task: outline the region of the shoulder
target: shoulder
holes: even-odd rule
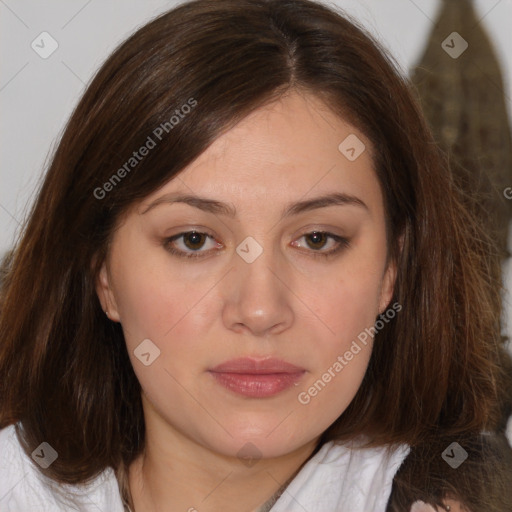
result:
[[[330,441],[324,443],[314,456],[307,461],[289,485],[284,493],[272,508],[272,512],[282,512],[290,510],[297,501],[307,510],[349,510],[353,512],[379,512],[385,509],[395,474],[410,450],[409,446],[404,444],[392,447],[362,448],[359,442],[344,442]]]
[[[453,437],[439,437],[413,447],[395,476],[387,512],[407,510],[416,501],[436,503],[439,498],[444,498],[445,502],[449,501],[465,503],[468,510],[512,510],[512,453],[511,442],[506,432],[482,432],[478,434],[466,434]],[[451,510],[457,510],[454,505]]]
[[[116,480],[113,472],[110,467],[88,484],[81,486],[59,484],[45,476],[37,467],[37,454],[44,462],[45,458],[44,446],[33,453],[33,460],[25,453],[18,439],[15,425],[11,425],[0,430],[0,511],[5,512],[25,512],[29,510],[36,510],[40,512],[62,512],[72,509],[87,512],[96,512],[100,510],[108,510],[112,512],[124,512]]]

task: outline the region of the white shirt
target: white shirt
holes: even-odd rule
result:
[[[339,510],[354,512],[384,512],[390,495],[394,475],[409,452],[408,445],[401,445],[388,454],[384,448],[358,450],[351,448],[351,443],[340,444],[332,441],[324,444],[312,458],[306,462],[273,506],[270,512],[294,512],[313,511],[334,512]],[[116,478],[112,468],[107,468],[87,486],[58,484],[44,476],[23,450],[16,437],[14,425],[0,430],[0,512],[60,512],[74,510],[82,512],[124,512]],[[195,507],[200,511],[198,503]]]
[[[354,512],[385,512],[395,474],[411,448],[403,443],[390,452],[384,447],[369,449],[355,449],[356,442],[340,444],[332,441],[324,444],[310,460],[306,462],[273,506],[270,512],[297,512],[321,510],[325,512],[349,511]],[[87,485],[74,485],[58,484],[44,476],[23,450],[16,437],[14,425],[0,430],[0,512],[67,512],[73,510],[83,512],[124,512],[117,482],[112,468],[108,468]],[[508,421],[507,438],[512,446],[512,417]]]

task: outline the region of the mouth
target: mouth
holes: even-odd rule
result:
[[[249,358],[240,358],[223,363],[208,371],[214,377],[216,382],[231,391],[239,395],[255,398],[262,398],[274,396],[298,383],[306,372],[304,369],[282,360],[270,358],[260,360]]]

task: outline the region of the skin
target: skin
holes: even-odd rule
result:
[[[145,453],[130,467],[130,484],[136,511],[256,511],[305,463],[312,453],[321,434],[338,418],[354,397],[363,379],[371,352],[372,340],[305,405],[298,402],[298,394],[308,390],[350,347],[352,342],[390,305],[396,273],[394,263],[388,265],[383,198],[373,166],[370,141],[313,96],[292,92],[272,104],[257,110],[221,136],[185,170],[130,210],[114,233],[111,248],[97,281],[97,293],[111,320],[122,324],[130,357],[141,387],[147,433]],[[298,384],[270,398],[247,398],[219,385],[207,370],[225,361],[242,356],[281,358],[306,370]],[[237,214],[234,218],[201,210],[184,203],[162,203],[142,213],[156,199],[175,190],[210,198],[235,206]],[[358,197],[366,206],[347,204],[324,207],[281,218],[281,211],[289,204],[336,191]],[[349,161],[337,148],[349,134],[356,134],[367,149],[354,161]],[[175,249],[204,256],[187,259],[168,253],[165,239],[193,229],[211,235],[197,241],[184,236],[170,243]],[[160,349],[160,356],[146,367],[133,353],[143,339],[149,339]],[[248,264],[235,250],[250,235],[264,250],[256,260]],[[327,231],[349,239],[349,245],[330,258],[318,256],[340,245],[332,238],[312,238],[312,231]],[[249,442],[258,448],[257,460],[250,466],[236,454]]]

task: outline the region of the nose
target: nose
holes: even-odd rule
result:
[[[288,329],[292,325],[294,316],[291,302],[293,294],[287,282],[287,273],[284,265],[274,251],[265,250],[253,261],[249,263],[236,253],[234,255],[234,267],[231,271],[224,291],[225,297],[222,316],[224,324],[227,328],[238,333],[246,332],[254,336],[265,337],[271,334],[277,334]]]

